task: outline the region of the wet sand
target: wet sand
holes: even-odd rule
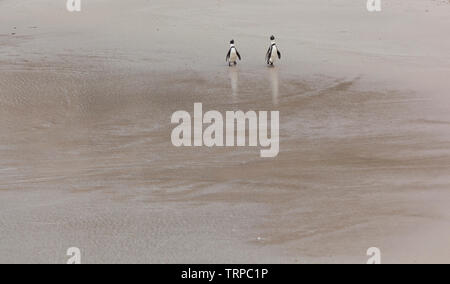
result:
[[[66,12],[64,5],[45,0],[22,2],[2,0],[0,6],[0,209],[0,263],[65,263],[67,248],[75,246],[82,250],[82,263],[366,263],[366,249],[373,246],[381,248],[383,263],[450,263],[450,175],[450,53],[450,4],[444,1],[397,1],[384,4],[382,14],[367,13],[365,6],[348,1],[304,1],[294,4],[286,0],[279,5],[269,1],[193,1],[189,7],[182,1],[89,1],[77,15]],[[280,155],[274,159],[261,159],[256,148],[176,148],[172,146],[170,117],[177,109],[192,112],[195,102],[202,102],[205,110],[280,110]],[[264,56],[271,33],[276,34],[283,58],[275,69],[264,66]],[[224,60],[230,38],[234,39],[244,60],[236,67],[228,68]]]

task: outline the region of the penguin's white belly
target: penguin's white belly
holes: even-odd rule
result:
[[[278,57],[277,51],[277,47],[275,46],[273,46],[270,58],[270,60],[272,63],[275,62]]]
[[[237,54],[236,49],[233,48],[231,51],[230,56],[230,62],[234,62],[237,61],[238,57]]]

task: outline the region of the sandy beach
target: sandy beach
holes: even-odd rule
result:
[[[80,247],[83,263],[367,263],[367,248],[380,247],[383,263],[450,263],[450,1],[406,0],[384,1],[382,13],[368,13],[365,1],[332,0],[280,1],[255,0],[241,1],[174,0],[84,1],[81,12],[68,13],[64,1],[36,0],[0,0],[0,263],[66,263],[68,247]],[[280,154],[274,159],[261,159],[258,149],[250,147],[230,148],[175,148],[171,142],[171,115],[178,110],[192,111],[198,101],[208,110],[278,110],[280,114]],[[263,60],[273,33],[284,56],[275,68],[268,68]],[[243,60],[235,67],[228,68],[225,58],[231,38],[235,40]]]

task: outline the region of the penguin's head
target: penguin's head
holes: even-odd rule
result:
[[[272,35],[270,38],[270,40],[274,41],[275,39],[276,38]]]
[[[234,44],[234,40],[232,40],[231,39],[230,44]]]

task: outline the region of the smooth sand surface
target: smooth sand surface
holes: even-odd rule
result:
[[[75,246],[81,249],[84,263],[366,263],[366,249],[373,246],[381,248],[383,263],[450,263],[450,16],[449,1],[413,0],[383,1],[383,13],[367,13],[364,1],[333,0],[287,1],[250,0],[246,1],[172,0],[84,1],[82,13],[67,13],[64,1],[37,0],[27,1],[0,0],[0,263],[66,263],[66,249]],[[280,155],[274,159],[260,159],[259,148],[174,148],[170,140],[172,112],[179,110],[193,111],[194,102],[202,102],[205,110],[280,110]],[[276,35],[284,58],[275,68],[266,68],[264,58],[271,33]],[[233,38],[243,58],[237,67],[228,68],[225,62],[228,41]]]

